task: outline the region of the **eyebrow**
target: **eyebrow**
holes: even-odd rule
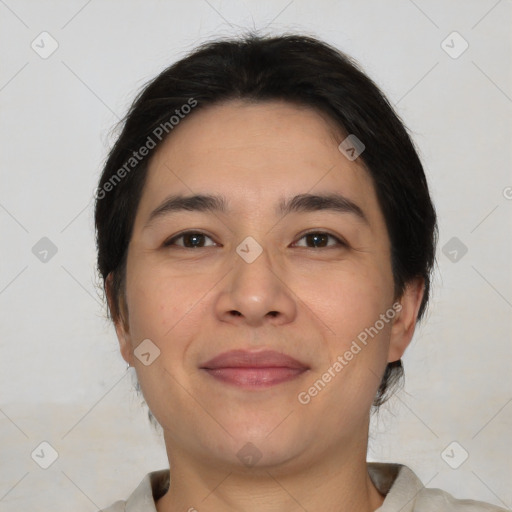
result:
[[[288,199],[282,198],[278,203],[275,214],[283,216],[293,213],[302,213],[318,211],[331,211],[351,214],[368,224],[368,220],[362,209],[355,203],[343,195],[333,193],[329,194],[300,194]],[[169,196],[156,208],[150,214],[145,226],[149,225],[157,219],[168,215],[174,212],[185,211],[220,213],[228,213],[228,202],[225,197],[219,195],[199,194],[190,196],[177,195]]]

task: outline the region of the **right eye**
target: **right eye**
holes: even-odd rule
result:
[[[212,245],[205,245],[205,239],[213,240],[208,236],[202,232],[194,231],[187,231],[173,237],[165,241],[163,245],[166,247],[176,246],[193,249],[215,245],[216,245],[214,241]],[[183,243],[176,243],[179,239]]]

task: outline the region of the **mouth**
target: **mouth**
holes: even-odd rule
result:
[[[285,354],[269,350],[258,352],[251,352],[243,350],[233,350],[221,354],[201,365],[199,369],[203,370],[215,379],[225,383],[247,389],[257,389],[266,388],[295,379],[308,370],[308,366]]]

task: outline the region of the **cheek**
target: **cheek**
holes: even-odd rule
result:
[[[177,321],[181,314],[180,304],[185,303],[184,294],[186,290],[181,289],[178,296],[176,292],[177,287],[170,287],[167,279],[163,278],[156,268],[141,267],[143,265],[134,265],[130,270],[129,277],[127,281],[126,294],[129,317],[129,326],[133,342],[136,343],[140,337],[161,340]]]
[[[338,336],[344,337],[357,335],[358,331],[373,324],[386,309],[391,306],[392,294],[392,287],[391,280],[385,275],[376,270],[355,268],[351,269],[334,271],[331,269],[325,273],[317,272],[308,276],[302,276],[295,285],[296,295],[315,312],[319,319],[323,320],[326,326]]]
[[[177,355],[186,349],[186,345],[200,323],[200,319],[204,319],[208,300],[203,297],[216,284],[212,279],[212,275],[192,275],[188,273],[181,273],[177,275],[163,265],[157,264],[144,264],[140,262],[131,269],[131,279],[127,284],[127,300],[129,315],[130,331],[134,345],[146,338],[153,340],[165,354],[172,355],[171,360],[178,361]]]

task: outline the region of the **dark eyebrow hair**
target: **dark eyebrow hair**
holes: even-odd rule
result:
[[[368,220],[362,209],[355,203],[343,195],[333,193],[329,194],[303,194],[297,195],[287,200],[282,199],[279,203],[278,213],[282,215],[286,215],[293,212],[308,212],[324,210],[329,210],[344,213],[349,213],[354,215],[364,222],[368,224]]]
[[[174,195],[167,198],[155,209],[151,213],[145,225],[147,226],[156,219],[169,213],[179,211],[216,212],[221,212],[225,213],[227,210],[227,202],[224,197],[215,195],[196,195],[190,196]]]
[[[290,213],[298,213],[328,210],[344,213],[349,213],[354,215],[367,224],[368,220],[362,209],[355,203],[342,195],[333,193],[331,194],[300,194],[288,199],[281,199],[278,204],[276,214],[284,216]],[[150,213],[146,226],[153,222],[156,219],[169,213],[178,211],[217,212],[226,213],[228,210],[228,202],[223,196],[198,194],[191,196],[174,195],[167,198],[155,209]]]

